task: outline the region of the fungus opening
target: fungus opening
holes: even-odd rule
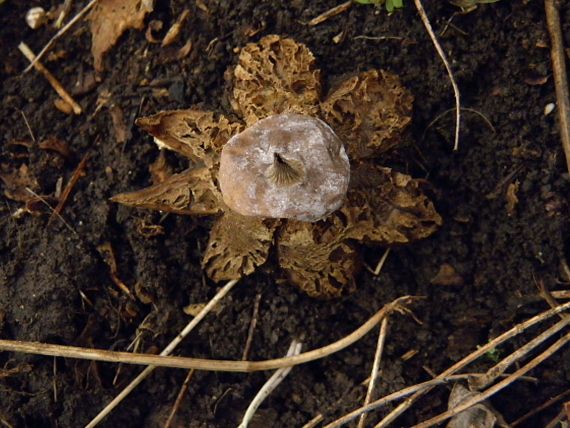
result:
[[[302,182],[305,176],[304,168],[301,162],[293,159],[289,160],[284,158],[283,156],[276,152],[274,156],[273,164],[268,168],[266,176],[273,185],[280,188],[289,188]]]

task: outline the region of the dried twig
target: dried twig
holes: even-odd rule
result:
[[[72,232],[77,235],[77,233],[63,218],[59,213],[57,213],[45,199],[29,188],[26,188],[27,191],[34,196],[44,204],[59,218],[60,218],[66,227]]]
[[[443,372],[438,378],[446,377],[460,370],[487,352],[495,348],[507,340],[521,333],[528,328],[553,316],[570,309],[570,302],[544,312],[522,323],[515,326],[510,330],[504,333],[488,343],[484,345]],[[382,428],[387,426],[404,412],[411,407],[413,403],[430,390],[431,388],[419,391],[398,406],[379,423],[375,428]]]
[[[350,0],[337,6],[329,10],[314,18],[304,25],[310,26],[314,26],[319,24],[327,20],[332,17],[337,15],[347,10],[352,4],[354,0]]]
[[[257,322],[261,297],[261,293],[258,293],[255,298],[253,311],[252,318],[248,331],[248,335],[246,341],[246,342],[242,356],[242,361],[247,361],[249,353],[253,339],[253,336]]]
[[[535,408],[530,411],[515,421],[510,424],[510,427],[513,428],[523,422],[530,417],[534,416],[535,414],[557,402],[570,393],[570,389],[567,390],[556,396],[552,398],[546,402]]]
[[[367,392],[364,403],[364,406],[366,406],[371,402],[374,391],[376,385],[376,381],[378,374],[380,366],[381,358],[384,346],[386,335],[388,321],[388,317],[385,317],[382,321],[379,334],[374,360]],[[364,428],[365,423],[366,419],[368,413],[363,413],[360,417],[358,428]]]
[[[60,213],[70,194],[75,184],[79,178],[88,158],[89,154],[87,152],[78,165],[62,194],[56,207],[51,215],[47,225],[50,227],[57,218],[61,218]]]
[[[183,397],[186,391],[195,371],[194,369],[190,369],[188,374],[180,390],[172,410],[163,428],[169,428],[179,407]]]
[[[29,132],[33,142],[35,143],[36,141],[36,139],[29,123],[25,114],[22,110],[19,110],[24,120]]]
[[[560,125],[560,133],[562,144],[566,159],[567,167],[570,174],[570,108],[569,93],[565,62],[565,58],[558,6],[559,1],[553,0],[545,0],[546,19],[547,25],[551,40],[551,55],[558,110],[558,114]]]
[[[545,331],[525,345],[521,347],[490,369],[489,369],[485,375],[477,378],[472,381],[469,384],[471,390],[481,390],[487,387],[499,377],[510,366],[521,359],[529,352],[559,331],[563,329],[566,325],[570,324],[570,317],[565,316],[562,320]]]
[[[452,375],[444,377],[440,377],[418,384],[408,387],[377,400],[365,407],[360,408],[325,426],[324,428],[337,428],[345,424],[354,420],[364,413],[369,412],[377,408],[384,406],[388,403],[405,397],[411,394],[429,390],[436,386],[462,380],[466,380],[478,374],[469,373],[471,374]]]
[[[288,367],[284,367],[276,371],[267,381],[256,395],[248,407],[241,423],[237,428],[247,428],[256,410],[263,401],[281,382],[288,374],[294,366],[290,366]],[[287,357],[298,355],[300,352],[302,344],[296,340],[293,340],[287,353]]]
[[[17,46],[22,53],[33,65],[37,70],[41,72],[62,99],[72,106],[73,112],[78,115],[81,114],[82,110],[78,103],[73,99],[57,80],[38,60],[38,59],[28,46],[23,42],[22,42]]]
[[[458,150],[459,140],[460,118],[460,113],[461,109],[460,104],[460,94],[449,63],[446,56],[437,39],[426,13],[420,0],[414,0],[417,9],[423,24],[427,31],[446,69],[452,85],[455,97],[456,107],[456,122],[454,146],[454,150]]]
[[[357,341],[365,335],[386,316],[417,300],[417,297],[403,296],[386,305],[358,329],[342,339],[324,347],[295,356],[263,361],[234,361],[201,359],[167,356],[189,331],[190,324],[184,330],[159,356],[143,354],[135,354],[124,352],[117,352],[85,348],[28,342],[4,340],[0,340],[0,350],[30,353],[43,355],[111,362],[144,365],[179,368],[214,371],[247,372],[276,369],[304,363],[320,359],[346,348]],[[559,311],[564,309],[557,308],[554,312]]]
[[[440,415],[420,424],[414,426],[411,428],[428,428],[453,416],[485,400],[514,381],[520,378],[527,372],[537,366],[556,352],[563,346],[570,341],[570,333],[560,339],[544,352],[527,364],[492,387],[481,393],[477,394],[450,410]],[[399,408],[419,395],[422,395],[430,390],[435,386],[463,379],[470,379],[479,377],[480,375],[473,374],[457,375],[443,375],[443,374],[434,379],[417,385],[409,387],[378,400],[349,414],[326,426],[323,428],[337,428],[353,420],[365,412],[369,412],[378,408],[386,405],[387,403],[414,393],[411,398],[397,407]],[[516,328],[506,333],[516,330],[516,335],[531,325],[526,326],[518,325]],[[387,426],[386,418],[374,427],[381,428]],[[388,417],[392,421],[397,415],[392,415],[393,411]],[[529,321],[533,321],[536,317]],[[450,372],[449,368],[446,372]]]

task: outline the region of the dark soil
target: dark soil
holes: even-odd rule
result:
[[[25,11],[38,2],[8,0],[0,5],[1,165],[8,171],[25,163],[39,184],[37,194],[52,195],[60,176],[66,184],[85,154],[90,157],[61,214],[69,228],[59,220],[48,227],[49,214],[12,216],[24,204],[4,197],[0,209],[0,338],[81,346],[124,351],[140,332],[140,352],[155,352],[165,347],[191,318],[181,310],[188,304],[208,301],[218,286],[204,278],[199,264],[213,218],[200,219],[125,208],[107,201],[113,195],[150,184],[149,166],[159,154],[151,139],[132,125],[136,117],[194,105],[227,113],[224,72],[235,63],[239,48],[268,34],[287,35],[311,48],[322,71],[325,90],[347,74],[380,67],[399,76],[415,97],[413,123],[408,134],[406,148],[387,154],[385,164],[429,182],[443,225],[430,239],[392,250],[379,276],[363,271],[358,291],[340,300],[326,302],[310,299],[285,281],[272,260],[239,284],[181,345],[176,355],[240,360],[256,296],[261,293],[259,318],[249,359],[262,360],[284,355],[293,337],[302,338],[306,351],[334,342],[357,328],[383,305],[402,295],[426,296],[411,307],[416,317],[396,315],[390,320],[378,396],[430,379],[427,369],[439,373],[501,333],[549,307],[536,291],[539,281],[552,290],[566,288],[568,279],[559,266],[568,253],[568,175],[559,139],[556,112],[545,116],[544,107],[555,99],[543,2],[508,0],[482,6],[469,14],[454,16],[458,9],[444,1],[426,2],[428,14],[438,35],[454,17],[440,40],[451,61],[465,107],[459,151],[452,151],[454,127],[454,100],[449,80],[411,1],[391,16],[371,6],[353,4],[349,10],[313,28],[301,24],[335,6],[337,2],[226,0],[207,2],[208,14],[191,2],[159,2],[146,21],[162,20],[168,29],[187,6],[192,11],[182,30],[181,40],[194,42],[190,55],[178,61],[163,64],[160,45],[147,43],[144,31],[128,30],[105,56],[102,80],[89,92],[76,96],[85,113],[69,116],[54,108],[55,93],[38,71],[21,74],[28,63],[16,48],[22,40],[38,53],[55,32],[51,25],[34,31],[24,24]],[[0,354],[0,422],[11,427],[74,427],[86,425],[142,368],[4,352]],[[369,374],[377,338],[371,333],[355,345],[325,359],[297,367],[261,407],[257,427],[300,427],[322,411],[329,421],[361,405],[363,391],[357,387]],[[198,371],[189,384],[174,426],[235,427],[269,373],[235,374]],[[162,427],[188,372],[180,369],[157,369],[101,425],[107,427]],[[538,382],[519,381],[491,398],[493,405],[509,423],[570,387],[569,350],[565,348],[530,373]],[[44,63],[64,86],[72,89],[79,77],[92,72],[91,35],[83,20],[55,43]],[[446,410],[449,389],[440,386],[416,404],[392,426],[410,426]],[[134,293],[135,285],[153,300],[148,304],[127,298],[113,282],[98,246],[110,242],[117,262],[117,275]],[[114,104],[122,111],[129,130],[127,142],[118,144],[109,107]],[[443,264],[450,264],[464,281],[447,286],[430,283]],[[52,135],[68,143],[73,154],[67,158],[37,145]],[[561,410],[560,401],[519,426],[543,426]],[[566,46],[570,48],[570,4],[561,9]],[[522,336],[500,347],[501,356],[510,354],[532,336]],[[518,204],[508,211],[506,197],[509,184],[518,183]],[[363,249],[364,262],[375,267],[384,249]],[[143,223],[162,226],[163,234],[148,238],[140,231]],[[468,368],[469,372],[486,371],[493,363],[485,359]],[[171,154],[168,159],[177,170],[185,167],[186,160]],[[111,94],[108,103],[99,109],[96,101],[106,90]],[[379,420],[391,407],[371,415],[369,424]],[[418,351],[410,360],[401,358],[411,350]],[[344,396],[345,400],[330,413],[330,407]],[[58,3],[42,1],[45,10]],[[250,28],[261,30],[249,38]],[[339,44],[331,40],[342,32]],[[36,140],[32,141],[24,116]]]

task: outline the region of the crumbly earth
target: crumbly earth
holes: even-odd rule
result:
[[[196,2],[161,2],[145,21],[162,20],[165,28],[154,35],[160,39],[185,8],[190,9],[178,47],[191,40],[190,54],[170,63],[160,45],[148,43],[144,31],[128,30],[105,56],[100,83],[76,97],[85,112],[78,116],[63,114],[53,106],[57,96],[38,72],[20,73],[28,64],[16,47],[23,40],[37,53],[55,32],[50,26],[33,31],[24,24],[25,11],[38,3],[8,0],[0,5],[1,96],[0,163],[3,174],[27,164],[39,195],[52,195],[61,176],[65,186],[85,154],[90,156],[62,212],[63,219],[48,227],[49,214],[13,216],[24,203],[3,197],[0,212],[0,338],[123,350],[140,334],[138,352],[155,352],[164,347],[191,318],[182,311],[187,304],[208,301],[218,286],[205,280],[199,265],[213,219],[168,215],[118,206],[108,201],[112,195],[149,186],[149,169],[159,153],[149,137],[132,125],[136,117],[196,105],[208,110],[229,112],[224,74],[236,62],[238,48],[267,34],[286,35],[307,45],[314,54],[327,90],[351,73],[379,68],[397,74],[415,97],[412,126],[407,135],[408,147],[387,153],[383,164],[418,178],[425,177],[444,224],[433,236],[412,245],[393,249],[378,276],[363,268],[357,291],[343,299],[324,303],[307,297],[282,280],[274,259],[240,283],[180,346],[177,355],[240,360],[256,298],[260,294],[259,315],[248,359],[261,360],[284,355],[292,338],[301,338],[307,351],[334,342],[357,328],[383,305],[402,295],[425,296],[411,307],[415,316],[396,315],[391,319],[383,357],[378,396],[430,379],[427,369],[438,373],[512,326],[548,308],[536,289],[539,282],[551,290],[569,288],[560,262],[568,257],[568,177],[558,135],[556,114],[543,115],[546,104],[555,102],[543,2],[504,0],[463,15],[445,1],[425,2],[432,24],[452,64],[464,105],[460,149],[453,152],[453,94],[448,78],[410,0],[391,16],[371,6],[353,4],[348,10],[314,27],[301,24],[338,4],[334,2],[224,0],[206,3],[207,12]],[[138,367],[0,352],[0,422],[13,427],[84,426],[142,369]],[[356,344],[328,358],[297,367],[261,407],[255,427],[298,428],[321,412],[329,421],[360,405],[363,393],[358,386],[368,376],[377,339],[371,333]],[[236,374],[196,372],[182,400],[173,426],[234,428],[269,373]],[[187,374],[184,370],[157,369],[100,426],[145,427],[163,426]],[[538,382],[520,381],[491,398],[492,405],[510,422],[568,389],[570,351],[564,348],[530,373]],[[83,21],[56,42],[44,64],[69,89],[92,71],[91,36]],[[394,426],[409,426],[445,411],[449,390],[440,387],[414,405]],[[518,426],[543,426],[562,409],[557,403]],[[66,157],[37,145],[52,136],[68,143],[72,154]],[[113,281],[107,262],[111,246],[116,264],[116,275],[136,297],[126,296]],[[371,247],[362,253],[366,264],[374,267],[385,250]],[[500,355],[507,355],[533,336],[523,335],[500,347]],[[570,4],[561,11],[566,46],[570,48]],[[176,172],[186,168],[186,160],[169,153],[166,159]],[[456,274],[432,282],[443,265],[450,265]],[[484,371],[494,363],[483,359],[467,369],[471,372]],[[370,423],[377,422],[390,406],[370,416]],[[117,123],[126,123],[124,139]],[[57,3],[42,2],[46,10]]]

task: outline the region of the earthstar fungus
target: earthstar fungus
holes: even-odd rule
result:
[[[147,189],[115,196],[112,200],[126,205],[188,215],[217,215],[202,262],[207,275],[215,281],[234,279],[251,273],[268,259],[271,248],[275,246],[277,262],[291,282],[311,296],[323,298],[337,297],[355,289],[355,277],[359,269],[359,245],[389,245],[404,244],[429,236],[442,221],[430,200],[422,193],[419,180],[377,165],[378,155],[398,145],[403,131],[410,121],[412,97],[400,84],[398,78],[381,70],[360,73],[343,82],[321,102],[319,72],[315,67],[315,60],[308,48],[290,39],[269,35],[244,47],[233,70],[231,104],[236,113],[243,121],[219,114],[194,109],[164,112],[137,120],[136,124],[153,136],[159,147],[176,151],[190,160],[190,168],[156,183]],[[303,144],[295,146],[300,124],[319,129],[327,156],[321,165],[306,160],[310,150]],[[311,206],[313,192],[320,187],[326,189],[318,207]],[[267,137],[277,136],[278,142],[269,144]],[[248,162],[254,158],[259,162],[252,167]],[[298,123],[294,128],[288,127],[291,121]],[[310,187],[313,182],[321,186]]]
[[[263,119],[230,139],[222,150],[219,174],[219,182],[224,201],[230,208],[242,215],[266,218],[283,218],[314,222],[319,220],[337,209],[342,205],[348,186],[350,174],[349,161],[341,141],[326,123],[317,118],[291,113],[283,113]]]

